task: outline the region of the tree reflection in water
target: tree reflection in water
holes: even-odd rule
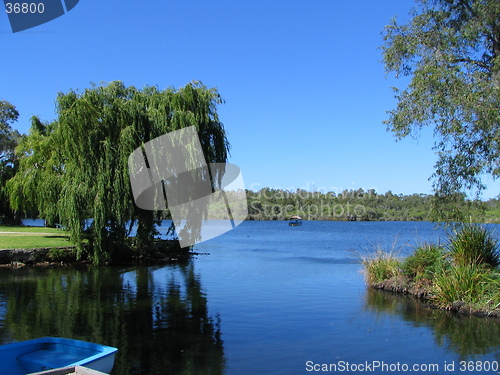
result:
[[[389,292],[380,291],[368,288],[366,295],[366,305],[369,310],[379,313],[396,315],[401,317],[404,321],[409,322],[416,327],[423,326],[432,328],[437,345],[445,347],[458,355],[460,360],[469,360],[475,355],[484,355],[495,351],[500,345],[500,328],[499,319],[491,318],[482,318],[474,316],[464,316],[451,312],[433,309],[426,306],[422,302],[411,296],[404,296]]]
[[[135,267],[127,269],[112,267],[93,267],[86,269],[70,269],[56,268],[44,269],[0,270],[0,344],[46,336],[59,336],[95,342],[119,348],[112,374],[124,374],[223,374],[225,363],[219,316],[211,317],[208,310],[206,297],[200,283],[199,275],[195,274],[192,262],[181,265],[171,265],[160,267]]]

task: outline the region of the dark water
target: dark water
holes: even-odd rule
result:
[[[378,245],[407,255],[415,244],[438,241],[445,238],[443,229],[435,230],[433,224],[409,222],[305,222],[302,227],[288,227],[286,222],[247,222],[222,236],[195,246],[196,251],[211,255],[199,255],[187,263],[157,267],[109,267],[82,269],[50,269],[0,270],[0,344],[50,335],[81,339],[118,347],[119,351],[112,374],[276,374],[353,373],[392,374],[418,371],[424,374],[442,374],[493,373],[500,359],[500,325],[498,320],[464,317],[427,308],[413,299],[369,290],[365,286],[358,259]]]

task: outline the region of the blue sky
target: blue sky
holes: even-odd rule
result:
[[[231,162],[241,167],[246,187],[255,190],[263,187],[321,189],[337,191],[354,188],[375,188],[380,194],[390,190],[394,193],[431,193],[432,184],[429,180],[436,158],[432,149],[432,129],[425,129],[418,140],[407,139],[397,143],[382,122],[395,104],[391,87],[405,84],[385,75],[381,59],[382,29],[397,14],[402,22],[407,19],[414,2],[409,0],[360,1],[352,2],[333,0],[253,0],[152,0],[147,2],[126,0],[80,0],[79,4],[65,15],[38,27],[13,34],[6,13],[0,13],[0,35],[3,54],[0,58],[0,99],[15,104],[22,116],[14,126],[22,132],[28,132],[30,116],[36,115],[47,121],[55,118],[54,104],[57,93],[75,89],[83,90],[91,84],[116,80],[141,88],[147,85],[156,85],[161,89],[171,86],[180,87],[194,80],[202,81],[206,86],[217,87],[226,103],[219,108],[219,115],[226,128],[231,146]],[[500,193],[499,184],[487,181],[489,188],[483,197],[494,197]]]

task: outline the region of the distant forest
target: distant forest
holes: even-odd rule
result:
[[[500,202],[498,198],[485,201],[468,199],[465,195],[458,194],[452,197],[448,197],[446,202],[438,202],[439,198],[433,195],[423,194],[414,194],[410,195],[394,194],[390,191],[380,195],[373,189],[366,191],[362,189],[354,190],[345,190],[339,193],[331,192],[313,192],[300,189],[293,191],[278,189],[264,188],[258,191],[247,190],[248,209],[249,213],[248,220],[285,220],[296,214],[306,220],[372,221],[467,221],[489,223],[500,223]]]

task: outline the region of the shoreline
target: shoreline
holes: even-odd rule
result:
[[[500,309],[498,308],[494,310],[476,309],[462,301],[456,301],[447,307],[441,307],[434,303],[433,303],[430,285],[418,285],[410,280],[409,278],[402,276],[395,276],[380,282],[368,284],[369,287],[379,291],[400,295],[409,295],[414,297],[423,302],[424,302],[425,306],[432,309],[448,311],[464,316],[473,316],[500,319]]]
[[[370,256],[362,258],[367,285],[374,288],[404,294],[414,295],[428,303],[431,307],[443,310],[456,312],[458,314],[500,318],[500,241],[492,229],[485,226],[469,223],[461,223],[456,225],[444,244],[424,244],[415,248],[413,253],[404,258],[400,258],[397,254],[379,248]]]
[[[91,261],[85,257],[78,259],[76,251],[76,246],[51,247],[22,248],[0,249],[0,268],[7,268],[42,267],[60,266],[71,267],[78,267],[92,265]],[[179,248],[177,241],[170,240],[156,241],[153,246],[153,251],[146,256],[129,251],[123,253],[115,257],[110,261],[103,263],[103,266],[114,265],[141,265],[148,264],[155,265],[176,262],[184,262],[190,259],[192,255],[206,255],[206,253],[199,253],[184,249]]]

